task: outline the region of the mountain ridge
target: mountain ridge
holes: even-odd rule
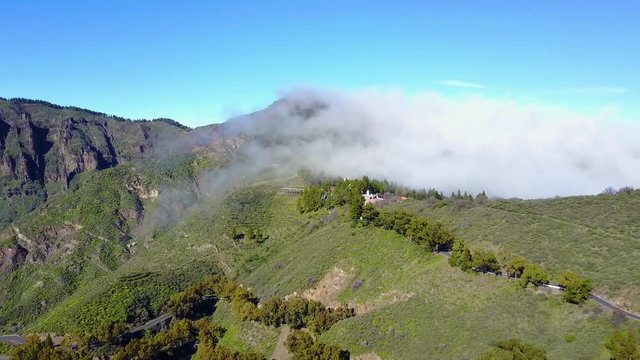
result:
[[[19,216],[27,213],[46,200],[51,194],[68,189],[70,183],[76,175],[87,171],[107,169],[126,162],[148,158],[155,154],[155,147],[162,139],[181,134],[189,129],[173,120],[163,119],[148,121],[134,121],[72,106],[66,107],[52,104],[45,101],[16,98],[7,100],[0,98],[0,207],[0,226],[7,224]]]

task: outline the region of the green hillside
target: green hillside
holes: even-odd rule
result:
[[[2,254],[15,254],[0,272],[0,327],[6,332],[95,333],[115,322],[134,327],[164,313],[170,296],[216,272],[247,287],[260,301],[297,294],[335,308],[345,303],[354,308],[357,316],[339,321],[317,339],[368,358],[445,359],[476,358],[498,341],[515,337],[544,349],[552,359],[583,358],[606,358],[605,340],[615,329],[638,331],[638,325],[590,301],[580,305],[565,304],[560,295],[531,286],[523,290],[517,282],[490,274],[464,272],[449,265],[446,258],[396,232],[365,223],[350,205],[354,197],[361,202],[360,192],[346,181],[324,202],[321,194],[332,189],[327,185],[315,188],[309,207],[297,206],[299,195],[282,193],[282,187],[304,187],[311,181],[309,172],[282,178],[275,166],[256,176],[246,176],[234,166],[243,162],[234,142],[192,152],[117,165],[107,169],[76,174],[66,190],[51,194],[44,204],[2,230]],[[445,225],[457,238],[466,240],[472,250],[487,249],[495,251],[501,264],[520,256],[542,267],[554,278],[569,269],[594,281],[595,291],[630,311],[640,312],[640,272],[635,261],[640,253],[640,191],[619,194],[529,201],[462,198],[441,198],[437,193],[410,193],[408,199],[399,196],[389,204],[377,206],[382,211],[400,209]],[[221,300],[211,318],[226,329],[219,342],[232,351],[282,355],[287,330],[237,317],[229,304]],[[387,186],[367,180],[373,186]]]
[[[613,330],[634,325],[590,302],[580,306],[563,303],[560,296],[531,288],[522,290],[515,282],[488,274],[465,273],[449,266],[442,255],[428,253],[394,232],[372,227],[353,226],[347,218],[346,207],[301,215],[296,209],[296,196],[279,194],[280,187],[295,180],[290,179],[248,187],[223,197],[211,199],[174,226],[159,232],[115,271],[102,275],[99,284],[86,284],[28,328],[34,330],[72,331],[78,329],[91,330],[109,321],[130,319],[130,307],[140,299],[150,299],[149,315],[157,313],[171,291],[184,287],[207,273],[221,272],[248,286],[260,298],[304,292],[321,284],[314,295],[325,302],[336,304],[347,302],[359,312],[356,317],[338,322],[330,331],[322,335],[322,341],[338,344],[351,351],[352,355],[374,353],[383,358],[439,358],[448,359],[475,358],[497,341],[512,337],[543,347],[552,359],[581,358],[597,358],[605,355],[605,339]],[[279,330],[236,319],[222,305],[213,317],[229,329],[222,341],[227,346],[238,351],[268,352],[274,350]],[[260,229],[264,234],[265,240],[232,239],[229,231],[231,227]],[[418,201],[403,203],[403,207],[419,207],[425,205]],[[551,260],[540,261],[546,268]],[[149,294],[151,288],[159,289]]]
[[[457,207],[453,204],[438,206],[428,201],[409,201],[396,205],[414,212],[446,222],[455,233],[473,245],[494,248],[498,252],[519,255],[541,265],[552,273],[559,274],[569,268],[592,279],[596,287],[595,292],[602,295],[627,309],[640,313],[640,267],[637,260],[640,254],[640,191],[620,194],[523,201],[519,200],[491,201],[484,205]]]
[[[97,172],[89,172],[78,175],[71,184],[68,190],[51,197],[46,204],[27,217],[15,222],[1,233],[2,248],[14,252],[21,248],[29,254],[24,258],[16,258],[11,265],[15,270],[0,272],[0,286],[4,290],[0,295],[0,326],[7,331],[14,331],[31,322],[39,315],[50,311],[57,303],[85,286],[94,287],[97,279],[103,279],[128,262],[142,244],[137,239],[139,230],[144,223],[145,215],[151,215],[160,205],[156,192],[159,187],[173,187],[193,181],[195,173],[205,168],[214,168],[224,160],[212,154],[184,156],[152,162],[142,165],[126,164]],[[169,273],[168,282],[181,277],[179,273],[173,274]],[[184,191],[192,197],[196,196],[194,192]]]

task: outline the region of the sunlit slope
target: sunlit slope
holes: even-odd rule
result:
[[[593,280],[596,287],[596,292],[635,312],[640,312],[640,205],[640,191],[629,194],[605,195],[525,201],[510,200],[491,202],[486,205],[457,209],[451,204],[443,207],[431,206],[427,201],[409,201],[399,205],[412,211],[449,223],[455,233],[472,244],[487,246],[522,256],[541,265],[552,273],[559,274],[569,268]]]
[[[426,253],[403,238],[391,232],[375,228],[354,228],[342,218],[324,224],[327,214],[319,213],[308,217],[308,234],[282,243],[269,260],[242,280],[257,293],[286,294],[294,291],[301,292],[320,283],[325,287],[328,301],[336,292],[336,301],[348,302],[363,314],[338,323],[322,339],[340,344],[355,353],[375,352],[384,358],[474,358],[494,341],[515,336],[547,348],[552,358],[594,358],[600,354],[604,345],[604,338],[615,326],[613,317],[593,303],[580,307],[562,303],[559,296],[538,294],[532,290],[521,290],[513,282],[488,275],[468,274],[450,267],[443,256]],[[570,334],[577,336],[575,341],[567,342],[564,337]],[[337,275],[335,268],[343,270],[346,275]],[[293,211],[293,200],[288,200],[289,208]],[[333,291],[332,286],[339,287],[337,292]],[[329,278],[335,282],[325,282]]]
[[[114,273],[119,274],[118,269],[128,263],[135,262],[132,258],[144,245],[145,237],[137,238],[137,231],[146,217],[151,215],[161,205],[158,196],[158,188],[184,186],[192,183],[196,173],[203,170],[216,167],[222,160],[211,154],[173,157],[162,161],[120,165],[106,170],[82,173],[75,177],[69,189],[53,196],[42,206],[32,213],[20,219],[0,233],[0,248],[23,249],[27,254],[22,261],[16,262],[11,270],[0,273],[0,326],[9,331],[19,331],[21,326],[31,324],[39,315],[50,311],[62,300],[85,287],[91,288],[104,285],[104,279]],[[183,193],[195,198],[197,192],[187,189]]]
[[[135,249],[126,261],[116,269],[94,276],[91,281],[85,281],[64,301],[42,316],[28,330],[53,330],[58,331],[91,330],[111,321],[122,321],[131,322],[134,315],[134,323],[144,322],[144,317],[135,322],[136,302],[151,303],[147,308],[150,317],[156,316],[171,293],[187,286],[209,273],[218,272],[230,276],[250,265],[254,258],[264,251],[268,251],[268,247],[255,243],[233,240],[229,235],[230,224],[249,225],[259,228],[266,228],[275,191],[273,187],[262,187],[244,189],[240,198],[234,193],[227,197],[212,197],[185,210],[184,218],[169,226],[149,231],[135,239]],[[154,216],[152,211],[147,217]],[[253,200],[250,205],[247,199]]]
[[[157,247],[150,247],[147,260],[157,258],[156,263],[163,259],[163,267],[205,256],[261,297],[299,293],[317,287],[315,296],[331,303],[350,302],[362,315],[338,323],[330,332],[323,336],[325,340],[341,344],[356,354],[374,352],[385,358],[474,358],[493,342],[514,336],[545,347],[553,359],[598,357],[604,349],[604,339],[617,325],[613,315],[601,309],[594,303],[578,306],[561,303],[561,297],[518,288],[515,283],[489,275],[467,274],[449,266],[443,256],[427,253],[395,233],[377,228],[352,226],[340,209],[301,215],[295,209],[296,196],[278,194],[278,187],[264,185],[239,191],[222,203],[221,208],[197,211],[182,224],[159,237]],[[261,244],[232,240],[225,230],[232,224],[263,228],[269,238]],[[263,349],[274,334],[255,328],[255,338],[232,333],[226,341],[238,349]],[[230,219],[228,211],[249,198],[255,198],[256,193],[262,194],[261,201],[246,209],[239,218]],[[233,326],[240,329],[247,326],[236,322]]]
[[[594,303],[578,306],[561,303],[560,296],[538,293],[533,289],[521,290],[514,282],[489,275],[469,274],[450,267],[442,255],[428,253],[393,232],[371,227],[355,227],[347,220],[343,209],[300,215],[295,208],[296,196],[279,194],[281,183],[265,183],[235,191],[231,196],[213,198],[193,209],[176,225],[156,233],[121,267],[101,279],[102,289],[82,288],[38,323],[40,328],[48,328],[63,321],[65,330],[87,325],[78,319],[110,305],[96,300],[112,293],[124,281],[136,280],[136,274],[152,273],[155,277],[175,271],[189,277],[182,277],[185,286],[207,272],[220,271],[248,286],[260,297],[296,293],[308,295],[309,288],[316,288],[310,295],[329,303],[348,302],[360,315],[337,323],[322,339],[343,346],[356,354],[373,352],[384,358],[438,358],[449,359],[474,358],[495,341],[515,336],[544,347],[553,359],[578,358],[598,358],[604,349],[604,339],[614,328],[626,325]],[[214,316],[232,330],[223,341],[237,350],[271,351],[275,346],[276,331],[242,322],[225,312],[221,303],[221,312]],[[243,229],[249,227],[261,229],[267,237],[263,242],[231,238],[229,229],[234,226]],[[126,310],[106,314],[101,321],[114,320],[126,315]],[[153,299],[159,302],[168,295],[164,290]],[[130,290],[134,295],[143,288]]]

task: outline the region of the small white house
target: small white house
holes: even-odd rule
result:
[[[364,196],[365,203],[375,203],[382,200],[384,199],[378,195],[380,194],[372,194],[368,189],[365,194],[362,194],[363,198]]]

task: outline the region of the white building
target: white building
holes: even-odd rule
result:
[[[382,200],[384,199],[378,195],[380,194],[372,194],[368,189],[365,194],[362,194],[365,200],[365,203],[375,203]]]

